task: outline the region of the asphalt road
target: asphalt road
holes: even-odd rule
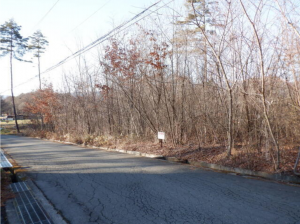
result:
[[[45,141],[29,138],[3,135],[1,145],[19,164],[27,168],[27,175],[31,177],[55,207],[71,224],[113,223],[128,224],[169,223],[175,224],[192,223],[236,223],[240,224],[247,223],[270,223],[274,224],[293,223],[300,223],[300,187],[281,184],[273,182],[252,179],[195,168],[191,166],[172,163],[166,161],[153,159],[136,157],[131,155],[84,148]]]

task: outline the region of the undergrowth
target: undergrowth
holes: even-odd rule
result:
[[[158,142],[151,139],[142,139],[135,136],[119,136],[117,137],[109,135],[103,135],[99,136],[86,134],[84,135],[65,133],[60,134],[49,131],[43,131],[35,129],[28,129],[23,130],[24,135],[32,137],[46,138],[48,139],[75,143],[79,145],[86,146],[104,147],[115,148],[161,155],[196,161],[203,161],[231,167],[237,167],[256,171],[277,172],[292,173],[294,163],[298,152],[297,147],[293,146],[283,148],[281,152],[281,166],[279,170],[274,171],[274,163],[272,155],[263,150],[258,150],[253,147],[241,146],[235,147],[232,151],[232,156],[228,157],[226,151],[226,147],[223,145],[208,145],[199,147],[199,145],[195,143],[184,144],[175,146],[170,143],[164,143],[162,149]]]

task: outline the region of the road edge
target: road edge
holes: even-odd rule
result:
[[[26,183],[32,192],[35,197],[36,200],[40,203],[43,208],[47,213],[47,214],[50,218],[55,224],[68,224],[65,219],[62,215],[52,204],[40,189],[34,181],[33,181],[28,178],[26,181]]]
[[[82,147],[88,148],[97,149],[122,153],[129,154],[137,156],[150,158],[157,159],[161,159],[166,160],[170,162],[174,162],[183,164],[187,164],[198,167],[204,168],[208,168],[214,171],[219,171],[238,174],[238,175],[256,177],[272,180],[288,183],[296,184],[300,184],[300,177],[292,175],[286,175],[281,173],[277,173],[271,174],[266,172],[260,171],[254,171],[246,169],[225,166],[201,161],[183,160],[176,157],[169,157],[161,155],[151,154],[121,149],[102,147],[98,147],[90,145],[83,145],[70,142],[66,142],[62,141],[46,139],[46,140],[66,144],[70,144]]]
[[[90,145],[86,145],[78,144],[72,142],[68,142],[50,139],[41,138],[37,137],[28,137],[43,140],[60,143],[63,144],[67,144],[86,148],[97,149],[122,153],[129,154],[137,156],[150,158],[155,159],[160,159],[165,160],[170,162],[174,162],[184,164],[188,164],[197,167],[206,168],[210,169],[214,171],[218,171],[239,174],[237,175],[246,176],[257,177],[276,181],[295,184],[300,184],[300,176],[288,175],[281,173],[277,173],[271,174],[266,172],[260,171],[254,171],[246,169],[232,167],[228,167],[221,165],[201,161],[183,160],[176,157],[169,157],[161,155],[151,154],[121,149],[113,148],[102,147],[98,147]],[[21,137],[27,137],[26,135]]]

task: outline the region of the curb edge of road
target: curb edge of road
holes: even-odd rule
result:
[[[272,174],[260,171],[254,171],[240,168],[228,167],[221,165],[209,163],[202,161],[194,161],[183,159],[185,160],[174,157],[168,157],[160,155],[151,154],[134,151],[118,149],[114,149],[102,147],[98,147],[87,145],[86,147],[98,148],[99,149],[109,151],[114,151],[122,153],[131,154],[138,156],[146,157],[150,158],[161,159],[171,162],[179,163],[183,164],[187,164],[198,167],[204,168],[208,168],[216,171],[220,171],[239,174],[239,175],[248,176],[259,177],[267,179],[291,183],[300,184],[300,177],[294,176],[290,176],[279,173]]]
[[[208,168],[219,171],[223,171],[231,173],[235,173],[240,175],[247,176],[259,177],[272,180],[297,184],[300,184],[300,177],[287,175],[280,173],[276,173],[272,174],[260,171],[255,171],[239,168],[228,167],[216,164],[212,164],[201,161],[188,161],[188,163],[194,166],[199,166],[204,168]]]
[[[66,220],[65,219],[62,215],[53,205],[44,194],[40,189],[35,182],[27,178],[26,183],[32,192],[36,199],[47,213],[47,214],[50,218],[55,224],[67,224]]]
[[[104,150],[134,155],[144,157],[156,159],[160,159],[172,162],[184,164],[188,164],[194,166],[204,168],[208,168],[217,171],[233,173],[243,176],[247,176],[258,177],[266,179],[284,182],[296,184],[300,184],[300,177],[296,176],[286,175],[281,173],[277,173],[271,174],[266,172],[258,171],[254,171],[240,168],[228,167],[221,165],[209,163],[202,161],[197,161],[185,160],[175,157],[168,157],[161,155],[151,154],[121,149],[101,147],[98,147],[90,145],[86,145],[78,144],[70,142],[66,142],[57,140],[49,140],[55,142],[74,145],[84,147]]]

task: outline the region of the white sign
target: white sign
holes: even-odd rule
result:
[[[165,132],[158,132],[158,139],[164,140],[165,138]]]

